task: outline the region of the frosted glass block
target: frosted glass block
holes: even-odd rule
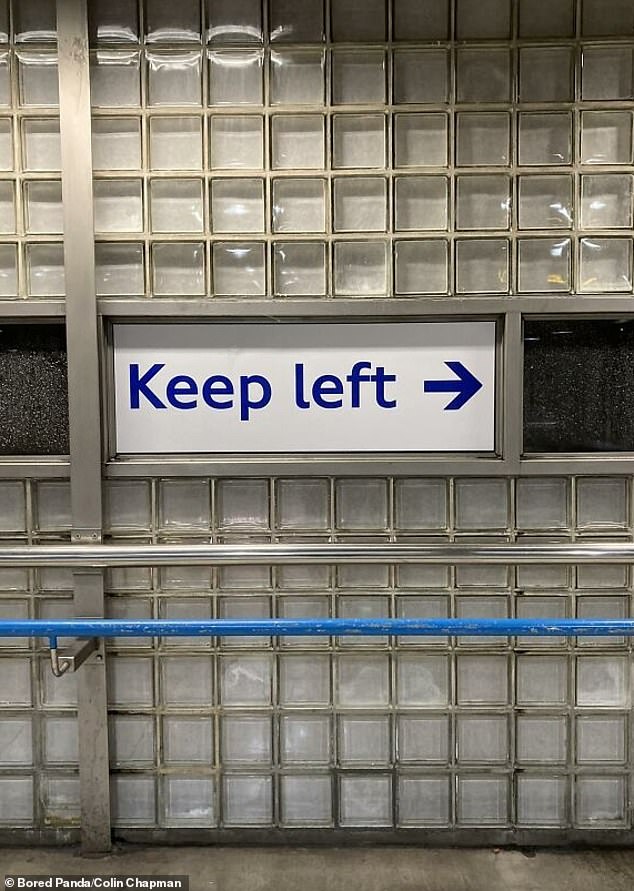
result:
[[[505,48],[458,48],[457,53],[457,98],[459,102],[509,102],[511,90],[510,52]]]
[[[273,204],[272,211],[273,231],[278,232],[323,232],[325,228],[325,181],[320,179],[308,179],[286,178],[274,180],[272,198]]]
[[[393,104],[406,104],[413,103],[420,104],[429,103],[440,104],[448,101],[449,79],[448,57],[446,49],[422,49],[418,50],[394,50],[393,55]]]
[[[161,675],[162,703],[166,705],[179,706],[209,706],[213,704],[214,697],[213,682],[213,664],[211,656],[174,657],[163,656],[160,661]],[[195,685],[191,684],[193,678],[197,679]]]
[[[133,243],[110,243],[96,242],[95,247],[95,272],[96,292],[98,296],[141,296],[145,292],[143,245]]]
[[[261,51],[236,50],[209,53],[209,105],[263,105],[263,57]]]
[[[578,776],[576,782],[576,825],[588,826],[593,828],[604,825],[624,825],[626,817],[626,778],[622,776],[614,777],[596,777]]]
[[[314,655],[306,656],[292,656],[288,655],[280,657],[280,702],[285,705],[327,705],[331,702],[330,683],[330,657]]]
[[[261,0],[206,0],[207,20],[208,26],[207,37],[209,41],[236,42],[242,43],[247,42],[262,41]]]
[[[582,33],[584,37],[610,35],[623,36],[634,31],[634,10],[628,0],[583,0]]]
[[[516,598],[515,605],[517,618],[528,619],[537,618],[541,619],[564,618],[569,617],[568,598],[560,596],[537,596],[533,594],[529,596]],[[528,635],[521,635],[516,638],[517,646],[523,648],[563,647],[568,640],[564,637],[540,637]]]
[[[577,481],[577,523],[579,527],[623,528],[627,526],[628,516],[627,480],[623,478],[582,478]]]
[[[296,596],[287,596],[277,600],[279,618],[291,619],[304,618],[328,618],[330,614],[330,604],[328,596],[310,596],[306,594]],[[285,648],[324,648],[329,646],[329,638],[318,635],[304,636],[299,637],[290,635],[279,638],[281,645]]]
[[[141,232],[143,228],[143,209],[141,181],[136,179],[106,180],[95,180],[93,185],[94,203],[95,232]]]
[[[305,243],[291,242],[289,243],[276,243],[274,247],[274,287],[276,296],[324,296],[326,292],[326,254],[325,245],[320,243]]]
[[[366,716],[344,715],[339,718],[338,735],[338,750],[340,763],[345,766],[372,765],[388,765],[390,761],[391,735],[390,722],[388,716]]]
[[[385,565],[367,564],[344,565],[337,568],[336,585],[341,588],[357,588],[368,589],[387,588],[389,584],[389,567]],[[348,543],[358,542],[365,543],[385,543],[388,539],[384,537],[347,538]],[[357,645],[362,645],[360,640]]]
[[[277,567],[276,572],[277,587],[282,591],[316,590],[328,589],[331,584],[331,567],[327,566],[308,565],[297,564],[291,566]],[[297,538],[290,539],[286,541],[298,541]],[[296,644],[300,643],[299,639],[295,638]],[[304,541],[309,539],[298,539]],[[325,639],[321,638],[323,644]]]
[[[13,28],[16,42],[38,42],[53,41],[57,39],[56,7],[55,0],[37,0],[37,2],[23,2],[15,4],[14,11]]]
[[[213,735],[212,726],[214,721],[210,718],[199,718],[180,716],[164,716],[163,721],[163,760],[168,765],[194,763],[209,766],[213,763]]]
[[[522,239],[518,241],[518,291],[523,293],[528,292],[546,292],[571,291],[571,242],[568,238],[555,241],[547,239]]]
[[[509,521],[509,508],[508,485],[506,480],[484,479],[458,479],[455,485],[456,509],[456,527],[464,529],[482,529],[507,528]]]
[[[358,104],[385,104],[385,78],[386,74],[385,55],[383,51],[375,50],[353,51],[335,50],[332,59],[333,104],[337,105]]]
[[[509,700],[509,694],[508,665],[506,656],[481,656],[459,655],[457,669],[457,695],[459,704],[478,704],[505,705]]]
[[[38,524],[37,528],[41,531],[54,531],[70,529],[71,523],[70,485],[67,481],[52,481],[48,482],[39,482],[37,488],[37,510]]]
[[[549,777],[522,775],[517,778],[517,819],[519,824],[542,826],[559,826],[564,824],[566,820],[566,793],[567,782],[565,777]]]
[[[267,825],[272,824],[272,776],[254,776],[230,775],[223,778],[223,824],[227,826],[238,825],[238,826]]]
[[[162,480],[160,486],[159,508],[160,514],[160,527],[166,529],[176,529],[189,527],[203,529],[209,528],[210,520],[210,495],[209,484],[203,480]]]
[[[34,816],[33,785],[33,778],[26,776],[22,777],[0,776],[0,825],[9,826],[23,826],[32,824]]]
[[[330,717],[326,714],[311,714],[307,712],[283,715],[280,720],[280,756],[283,764],[298,763],[316,763],[325,764],[329,763],[331,742]]]
[[[336,41],[373,42],[386,40],[386,5],[385,0],[333,0],[331,11],[332,39]]]
[[[357,775],[341,776],[340,781],[340,823],[342,827],[376,827],[392,825],[392,801],[391,776],[380,775]]]
[[[152,589],[152,571],[147,568],[124,568],[122,569],[111,569],[106,571],[105,583],[108,591],[139,591]],[[146,544],[152,542],[142,539],[120,539],[118,543],[135,544]],[[111,539],[112,543],[117,543],[117,542]]]
[[[517,718],[516,733],[517,758],[522,763],[530,762],[539,763],[565,762],[567,757],[567,721],[565,717],[540,715],[520,715]]]
[[[445,529],[447,521],[447,489],[445,480],[417,478],[395,480],[395,524],[398,529]]]
[[[408,0],[393,0],[394,32],[395,40],[446,40],[449,36],[449,0],[417,0],[416,4]]]
[[[443,715],[422,716],[399,716],[397,723],[398,762],[405,762],[445,763],[449,756],[449,721],[447,716]]]
[[[337,242],[334,247],[334,288],[336,296],[385,296],[387,291],[387,269],[386,244],[382,242]]]
[[[151,117],[149,123],[150,131],[150,166],[156,170],[198,170],[202,168],[202,123],[199,117],[173,117]]]
[[[586,565],[577,567],[577,587],[581,589],[586,588],[604,588],[620,589],[628,587],[628,567],[616,565],[611,566],[603,564],[594,566]]]
[[[118,766],[125,764],[139,766],[143,764],[150,765],[154,763],[154,720],[152,716],[128,715],[111,715],[109,719],[109,740],[111,764]]]
[[[457,181],[457,212],[456,225],[458,229],[468,230],[497,229],[508,229],[510,224],[510,215],[511,203],[509,178],[504,175],[458,176]]]
[[[45,118],[41,119],[26,119],[22,121],[23,143],[23,159],[24,169],[30,171],[59,171],[61,167],[61,153],[59,120],[55,118]],[[95,131],[95,126],[97,122],[93,122],[93,134]],[[93,159],[95,153],[93,144]]]
[[[458,166],[497,165],[508,165],[510,157],[510,114],[494,112],[492,113],[461,113],[457,114],[456,162]]]
[[[456,242],[456,289],[458,293],[507,293],[509,288],[508,264],[509,260],[509,245],[507,239],[476,239],[460,240]]]
[[[400,167],[423,166],[446,166],[448,157],[448,139],[447,135],[448,119],[444,113],[426,113],[422,114],[396,114],[395,119],[395,166]]]
[[[508,821],[508,778],[504,776],[497,777],[483,776],[459,776],[458,781],[457,812],[458,822],[463,825],[505,825]]]
[[[48,659],[42,659],[39,664],[40,697],[43,705],[47,708],[66,707],[77,708],[77,678],[75,674],[68,673],[59,678],[54,677],[50,669],[50,663]]]
[[[25,193],[24,198],[26,205],[26,228],[29,233],[42,234],[61,234],[63,230],[63,219],[61,182],[55,181],[30,181],[25,184]]]
[[[269,5],[270,13],[270,42],[289,42],[298,43],[321,42],[324,38],[324,28],[323,5],[322,0],[303,0],[300,8],[294,0],[271,0]]]
[[[632,239],[620,238],[598,238],[594,237],[581,239],[580,248],[579,290],[585,292],[623,292],[632,290]]]
[[[162,589],[167,590],[178,590],[191,589],[199,591],[209,589],[211,585],[211,567],[179,566],[165,567],[160,572],[160,584]],[[197,646],[201,646],[199,638]]]
[[[240,169],[259,169],[263,167],[263,118],[254,116],[235,116],[231,117],[213,116],[210,120],[210,163],[213,168]]]
[[[92,154],[94,170],[137,170],[142,167],[141,158],[141,133],[140,120],[136,118],[118,118],[95,117],[92,121]],[[44,156],[45,146],[42,144],[38,153]],[[34,169],[58,169],[58,166],[52,168],[41,166]],[[46,160],[41,160],[39,164],[45,164]]]
[[[387,527],[388,495],[386,481],[378,479],[344,479],[337,480],[335,489],[336,501],[336,523],[338,529],[383,529]]]
[[[385,163],[385,116],[376,114],[350,114],[348,115],[334,115],[333,120],[333,166],[337,168],[351,168],[356,167],[383,168]]]
[[[45,716],[43,722],[43,754],[44,762],[49,765],[68,764],[78,764],[78,721],[76,717],[59,717]]]
[[[520,0],[519,13],[519,36],[523,38],[533,38],[574,37],[574,0]]]
[[[136,3],[129,0],[89,0],[89,25],[91,29],[90,37],[92,41],[107,42],[125,42],[138,40],[138,33],[137,8]]]
[[[200,4],[197,0],[182,0],[176,5],[170,0],[148,0],[146,7],[145,26],[147,42],[193,42],[200,41],[201,37]]]
[[[201,296],[205,294],[204,247],[203,243],[155,243],[152,247],[153,291],[156,296],[182,295]]]
[[[148,104],[152,106],[197,106],[201,104],[201,87],[202,61],[200,51],[180,53],[147,53],[148,71]]]
[[[25,106],[46,106],[55,107],[59,105],[57,54],[45,52],[17,52],[20,93],[20,105]],[[8,82],[3,89],[0,85],[0,104],[9,104]],[[6,70],[6,61],[4,66],[0,65],[0,84],[2,80],[2,69]]]
[[[24,531],[26,527],[26,518],[25,513],[26,509],[24,483],[15,481],[1,481],[0,486],[0,532]]]
[[[610,656],[580,656],[577,660],[577,690],[576,697],[578,706],[600,706],[605,707],[612,706],[629,707],[628,665],[626,657]]]
[[[268,705],[271,701],[271,675],[272,667],[270,657],[264,656],[241,656],[223,657],[221,664],[221,700],[224,705]]]
[[[498,596],[476,596],[472,595],[466,596],[456,596],[456,618],[469,619],[507,618],[509,610],[506,597]],[[484,646],[489,647],[502,645],[506,647],[508,639],[503,636],[488,636],[484,638],[476,635],[460,636],[457,642],[459,646]]]
[[[269,528],[269,485],[267,480],[219,480],[218,484],[217,522],[223,528]]]
[[[572,117],[570,113],[519,113],[519,139],[518,156],[520,165],[559,165],[572,163]]]
[[[401,596],[397,598],[397,615],[402,618],[446,618],[449,614],[449,603],[446,595],[426,595],[413,595]],[[447,646],[448,638],[441,635],[421,636],[413,635],[399,635],[397,639],[400,646],[406,645],[411,646],[427,647],[437,645]]]
[[[524,229],[539,228],[570,228],[572,224],[572,177],[565,175],[548,175],[544,176],[520,176],[519,181],[519,226]]]
[[[400,295],[421,294],[446,294],[448,289],[448,246],[445,240],[427,240],[423,241],[400,241],[395,243],[395,292]]]
[[[459,715],[457,719],[457,760],[461,763],[486,763],[505,762],[508,758],[509,736],[506,716],[493,715]]]
[[[373,594],[368,596],[352,595],[339,595],[337,606],[337,613],[340,618],[371,618],[380,619],[389,615],[390,609],[388,598]],[[342,645],[353,646],[363,646],[372,645],[374,648],[387,645],[389,639],[384,636],[372,637],[371,641],[354,635],[346,635],[338,638],[338,642]]]
[[[221,758],[223,765],[252,764],[270,764],[272,756],[272,741],[271,720],[269,716],[253,716],[241,715],[222,718],[221,731]]]
[[[327,826],[331,824],[332,818],[332,782],[329,775],[311,776],[299,775],[281,777],[281,810],[282,822],[284,826]]]
[[[112,705],[121,706],[150,706],[154,705],[153,688],[153,663],[150,657],[133,657],[111,656],[107,664],[110,699]]]
[[[150,202],[151,224],[152,232],[176,232],[180,233],[203,232],[203,190],[202,181],[197,179],[161,179],[150,181]]]
[[[420,706],[431,707],[446,706],[449,701],[449,665],[447,657],[443,655],[425,655],[421,653],[400,653],[397,658],[397,692],[398,702],[401,707],[408,706]]]
[[[537,478],[535,479],[519,479],[516,484],[516,497],[517,527],[523,529],[566,529],[569,524],[569,487],[568,480],[564,478]]]
[[[628,228],[632,227],[632,176],[627,174],[609,174],[605,175],[585,175],[581,177],[581,219],[582,227],[587,229]]]
[[[386,706],[389,701],[389,659],[387,655],[338,655],[337,660],[337,696],[338,704],[342,706]]]
[[[223,296],[264,296],[266,292],[265,275],[265,244],[231,242],[233,243],[214,243],[213,248],[213,269],[214,293]]]
[[[66,569],[48,568],[50,569],[40,569],[37,573],[38,582],[36,582],[36,586],[42,591],[72,591],[73,587],[73,579],[72,570]]]
[[[211,214],[213,230],[217,232],[237,233],[246,232],[264,232],[264,181],[259,179],[214,179],[211,183]]]
[[[450,793],[449,778],[443,777],[401,775],[399,779],[398,796],[398,825],[402,827],[447,825],[450,818]]]
[[[12,123],[10,118],[4,118],[0,117],[0,170],[5,171],[12,170],[14,166],[13,151]]]
[[[0,234],[13,233],[16,231],[15,210],[15,199],[13,182],[7,181],[0,181]]]
[[[605,111],[601,112],[586,111],[582,113],[581,130],[581,162],[587,164],[630,164],[632,159],[632,117],[630,111]]]
[[[116,774],[111,777],[111,796],[113,825],[118,826],[150,826],[155,824],[155,777],[151,775],[144,775]]]
[[[567,656],[543,655],[520,655],[517,659],[516,669],[517,703],[521,705],[534,705],[539,704],[562,705],[567,703],[568,689],[568,669],[569,665]]]
[[[506,0],[478,0],[477,4],[471,0],[457,0],[456,15],[456,36],[458,40],[465,40],[489,38],[494,39],[506,39],[510,37],[511,21],[511,8]]]
[[[161,601],[161,618],[172,620],[184,619],[189,620],[213,619],[211,599],[202,597],[191,598],[179,597],[177,598],[167,598]],[[199,649],[207,649],[211,646],[212,642],[209,638],[192,635],[187,637],[163,638],[161,646],[165,648],[193,647]],[[164,587],[165,580],[163,576],[161,582]],[[173,579],[169,579],[170,585]]]
[[[522,47],[519,52],[520,73],[519,84],[519,97],[521,102],[569,102],[573,100],[573,50],[569,47]]]
[[[348,177],[334,179],[334,225],[335,231],[386,231],[386,205],[387,201],[386,182],[384,178],[376,177]]]
[[[325,56],[322,50],[270,52],[270,105],[323,105],[325,92],[324,81]]]
[[[296,168],[301,169],[320,169],[324,167],[324,118],[320,115],[300,115],[296,116],[275,116],[271,118],[272,166],[276,169]]]
[[[579,764],[592,763],[622,763],[626,757],[626,718],[622,716],[594,715],[578,715],[576,721],[576,738],[577,760]]]
[[[163,798],[165,810],[163,825],[178,827],[182,826],[203,827],[215,826],[216,820],[214,810],[214,779],[207,777],[188,777],[166,776],[164,780],[163,791]]]
[[[31,766],[33,762],[33,747],[32,724],[31,720],[27,718],[4,717],[0,723],[0,764],[3,768],[21,766]]]
[[[3,597],[0,601],[0,619],[12,621],[17,620],[29,619],[29,605],[27,599],[6,599]],[[30,649],[30,642],[28,637],[10,637],[3,639],[3,649]]]
[[[271,568],[267,566],[234,566],[220,568],[218,572],[218,583],[221,588],[230,589],[247,589],[251,591],[271,588]],[[266,538],[258,538],[251,533],[248,538],[244,537],[230,537],[223,539],[227,543],[241,543],[245,541],[253,542],[257,541],[266,542]]]
[[[582,57],[581,80],[581,96],[583,100],[625,100],[631,98],[633,94],[632,71],[632,54],[631,47],[612,44],[608,46],[587,46],[583,48]]]
[[[100,50],[91,59],[91,100],[93,107],[134,107],[140,105],[140,57],[137,51],[126,52]]]
[[[17,295],[17,253],[15,245],[6,245],[0,245],[0,297],[9,297]]]
[[[589,619],[595,618],[604,619],[628,619],[628,604],[626,598],[602,594],[598,596],[578,596],[576,602],[578,618]],[[612,636],[608,639],[600,636],[581,636],[577,638],[577,647],[589,647],[622,646],[625,642],[625,638],[621,636]]]
[[[107,618],[123,620],[147,620],[153,617],[152,602],[148,599],[121,597],[106,597],[105,606]],[[106,642],[107,649],[122,647],[129,648],[150,648],[153,640],[145,638],[116,637]]]
[[[255,619],[267,619],[271,617],[271,604],[268,597],[258,597],[251,595],[247,597],[224,597],[219,600],[218,617],[224,619],[234,619],[248,621]],[[246,636],[225,636],[220,639],[221,647],[226,648],[245,648],[254,649],[271,647],[271,638],[257,638]]]

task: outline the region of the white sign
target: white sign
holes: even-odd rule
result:
[[[494,451],[496,323],[487,322],[243,324],[200,323],[162,324],[119,324],[114,326],[114,361],[117,451],[126,454],[225,453],[421,452]]]

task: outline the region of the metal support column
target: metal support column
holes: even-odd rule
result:
[[[64,235],[71,470],[72,540],[78,544],[101,542],[102,515],[101,498],[101,433],[98,331],[95,285],[91,137],[91,121],[87,0],[57,0]],[[88,658],[78,679],[79,743],[82,849],[87,853],[107,851],[111,848],[106,674],[104,654],[101,648]],[[74,573],[75,614],[81,617],[102,617],[104,613],[103,573],[100,569]]]

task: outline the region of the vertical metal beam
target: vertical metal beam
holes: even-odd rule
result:
[[[63,207],[64,211],[64,247],[71,468],[72,538],[75,543],[101,541],[102,517],[101,490],[101,427],[98,336],[94,257],[90,93],[87,0],[57,0]],[[106,676],[104,655],[101,649],[86,662],[78,676],[79,746],[82,846],[85,853],[107,851],[111,848]],[[74,573],[75,614],[82,617],[100,617],[104,615],[103,573],[99,572]]]

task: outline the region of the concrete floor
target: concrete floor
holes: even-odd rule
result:
[[[131,846],[121,848],[107,857],[84,859],[73,849],[0,849],[0,889],[6,874],[126,875],[185,874],[190,875],[190,891],[357,891],[508,891],[632,891],[634,887],[634,850],[551,851],[542,850],[525,853],[516,850],[468,849],[423,849],[395,847],[310,849],[302,848],[159,847],[149,848]]]

